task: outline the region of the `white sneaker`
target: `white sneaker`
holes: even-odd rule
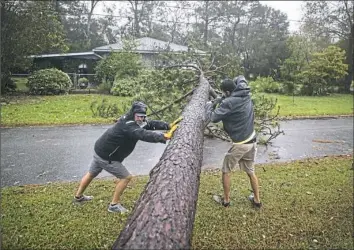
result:
[[[88,201],[91,201],[93,198],[93,196],[89,196],[83,195],[79,198],[74,197],[73,202],[75,204],[82,204]]]
[[[125,208],[119,203],[118,204],[112,205],[110,204],[108,208],[108,212],[114,212],[123,213],[121,214],[128,212],[129,210]]]

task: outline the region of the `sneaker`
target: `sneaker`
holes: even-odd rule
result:
[[[84,202],[91,201],[93,198],[93,196],[89,196],[83,195],[79,198],[78,198],[74,196],[73,203],[79,204],[83,204]]]
[[[225,202],[221,196],[217,195],[213,195],[213,197],[214,201],[215,201],[225,207],[229,207],[230,206],[230,202]]]
[[[261,203],[256,203],[254,200],[254,195],[255,194],[251,193],[248,198],[248,199],[252,204],[254,208],[260,209],[262,207],[262,203],[260,202]]]
[[[110,204],[108,208],[108,212],[114,212],[123,213],[121,214],[128,212],[128,209],[124,208],[122,205],[118,203],[119,204],[112,205]]]

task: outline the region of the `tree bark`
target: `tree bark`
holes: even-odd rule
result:
[[[351,83],[353,80],[353,73],[354,69],[353,60],[353,53],[354,53],[353,49],[354,31],[354,24],[351,25],[351,30],[349,39],[348,54],[347,52],[348,60],[348,75],[346,76],[345,87],[345,91],[348,93],[350,93],[350,87]]]
[[[150,179],[136,204],[132,213],[128,219],[124,228],[113,245],[113,249],[191,249],[191,244],[192,232],[194,223],[200,178],[201,167],[203,155],[203,134],[206,123],[205,104],[209,95],[209,84],[201,73],[200,79],[200,83],[191,100],[183,111],[183,119],[156,166],[150,171]]]

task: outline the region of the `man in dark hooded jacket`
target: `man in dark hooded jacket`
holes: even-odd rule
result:
[[[134,102],[129,112],[124,115],[96,141],[94,148],[94,152],[93,159],[90,165],[90,169],[82,179],[74,198],[74,203],[81,203],[92,200],[93,196],[87,196],[83,194],[85,190],[91,182],[103,169],[120,179],[115,188],[112,201],[108,208],[108,212],[117,212],[124,213],[128,210],[122,206],[120,202],[120,197],[131,179],[132,176],[122,163],[124,159],[132,153],[138,140],[156,143],[166,143],[166,140],[170,139],[178,125],[176,124],[182,119],[180,118],[171,124],[160,121],[147,121],[146,116],[147,106],[141,102]],[[167,130],[170,129],[168,133],[149,131],[150,130]]]
[[[224,193],[224,197],[214,196],[214,199],[227,208],[230,204],[230,185],[231,187],[230,175],[231,171],[236,165],[238,163],[241,169],[245,171],[249,177],[253,192],[249,197],[254,207],[258,208],[262,205],[260,201],[258,179],[256,175],[255,175],[254,164],[256,153],[256,134],[254,128],[254,111],[250,93],[250,89],[244,76],[239,76],[234,80],[228,79],[222,80],[221,87],[225,97],[216,102],[208,102],[206,107],[208,116],[212,122],[216,123],[222,121],[224,129],[233,141],[233,145],[226,154],[224,160],[222,170],[222,178]],[[219,106],[217,107],[218,102],[220,102]]]

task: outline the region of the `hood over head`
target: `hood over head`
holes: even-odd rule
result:
[[[240,75],[234,78],[234,82],[236,85],[236,87],[233,93],[232,92],[232,96],[246,96],[250,94],[250,88],[247,81],[243,75]]]
[[[129,120],[133,120],[134,119],[134,115],[137,113],[141,114],[145,114],[146,116],[147,109],[147,105],[140,101],[134,101],[130,110],[125,114],[125,118]]]

